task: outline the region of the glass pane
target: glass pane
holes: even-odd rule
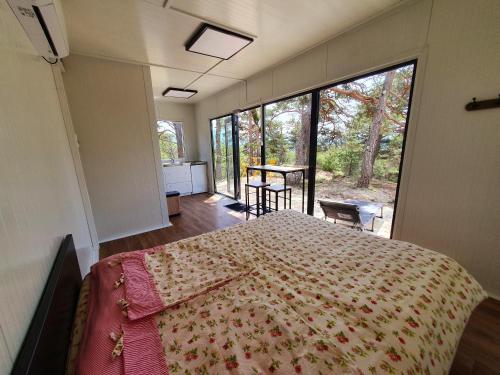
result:
[[[367,221],[364,227],[369,230],[374,223],[374,232],[381,236],[390,237],[392,221],[407,113],[414,65],[409,65],[397,69],[353,81],[320,91],[320,114],[318,128],[318,145],[315,195],[315,199],[324,199],[357,204],[361,213],[367,213]],[[316,202],[315,215],[323,218],[324,214]]]
[[[231,115],[223,118],[225,130],[225,140],[226,158],[227,182],[227,194],[234,197],[234,178],[233,145],[232,128],[232,124]]]
[[[311,95],[309,94],[273,103],[265,106],[265,146],[266,164],[286,166],[308,166],[309,160],[310,127],[311,113]],[[287,175],[287,183],[292,189],[292,209],[302,210],[302,173],[296,173]],[[273,183],[284,184],[281,175],[267,173],[268,178],[267,181]],[[305,207],[307,207],[307,172],[306,179],[304,196],[305,202]]]
[[[234,196],[234,179],[233,156],[233,150],[231,126],[231,116],[228,116],[211,120],[213,152],[215,188],[216,192],[222,193],[230,196]]]
[[[246,167],[250,165],[261,165],[261,138],[260,115],[260,108],[253,109],[241,112],[238,115],[239,144],[240,174],[241,177],[246,177]]]
[[[160,120],[157,123],[157,129],[159,138],[161,157],[162,161],[170,161],[184,159],[185,157],[184,139],[183,132],[183,124],[180,122]]]

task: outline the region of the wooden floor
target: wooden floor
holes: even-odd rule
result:
[[[179,240],[236,224],[245,221],[245,214],[236,212],[226,208],[223,206],[233,201],[219,195],[201,194],[181,197],[182,214],[170,217],[172,226],[166,228],[124,238],[115,240],[100,244],[100,259],[116,253],[148,248],[167,243],[174,242]]]
[[[103,258],[116,253],[147,248],[175,241],[239,223],[245,221],[245,215],[228,209],[223,206],[229,202],[219,195],[198,194],[181,198],[182,211],[181,215],[169,218],[174,226],[100,244],[100,257]],[[500,302],[490,298],[480,304],[471,317],[460,343],[450,374],[455,375],[500,375]]]

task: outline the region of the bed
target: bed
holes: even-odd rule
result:
[[[190,374],[233,373],[256,374],[272,373],[287,374],[301,373],[328,374],[446,374],[449,370],[461,335],[472,310],[486,297],[481,287],[456,261],[441,254],[409,243],[385,239],[339,226],[290,210],[285,210],[266,215],[250,222],[150,249],[119,254],[98,262],[83,283],[67,359],[67,374]]]

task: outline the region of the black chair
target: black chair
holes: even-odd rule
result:
[[[260,216],[260,210],[262,206],[264,212],[264,207],[261,203],[261,196],[262,188],[268,187],[271,184],[264,182],[258,181],[250,182],[245,184],[245,194],[246,216],[246,220],[248,220],[250,215],[254,215],[258,217]],[[251,205],[250,204],[250,194],[255,194],[256,198],[256,203]],[[254,193],[250,193],[250,188],[256,189]],[[255,210],[255,213],[252,211]]]
[[[263,188],[267,201],[268,202],[267,206],[271,211],[273,202],[275,207],[274,210],[278,212],[279,206],[279,199],[283,197],[283,207],[285,210],[288,202],[289,209],[291,209],[292,191],[290,187],[285,188],[283,185],[275,184],[276,185],[271,185]],[[271,201],[271,194],[274,193],[274,201]],[[284,195],[279,195],[280,193],[284,193]],[[289,196],[287,198],[287,192]]]
[[[359,206],[355,204],[331,201],[327,200],[318,200],[319,204],[325,215],[325,219],[330,218],[334,219],[334,224],[338,220],[344,221],[352,223],[352,228],[356,228],[361,231],[366,230],[366,226],[371,223],[371,231],[374,231],[374,222],[376,215],[374,212],[365,212],[361,211]]]

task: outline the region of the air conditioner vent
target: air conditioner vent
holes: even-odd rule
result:
[[[67,56],[69,52],[64,20],[61,9],[58,5],[58,0],[7,0],[12,10],[21,24],[38,53],[45,58],[53,60]]]

